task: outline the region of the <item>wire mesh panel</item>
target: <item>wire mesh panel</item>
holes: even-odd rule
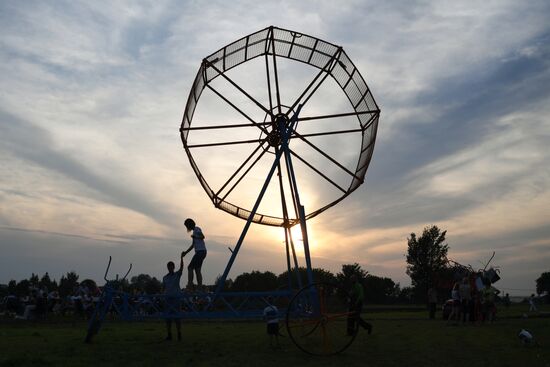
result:
[[[277,59],[285,59],[303,63],[319,70],[318,79],[315,83],[321,84],[326,77],[330,76],[345,95],[354,112],[340,115],[356,117],[358,124],[357,133],[361,135],[361,146],[357,153],[357,162],[354,169],[346,169],[328,155],[320,151],[330,162],[339,166],[345,171],[349,183],[343,186],[336,183],[325,174],[301,157],[297,156],[304,164],[340,190],[339,196],[318,208],[314,208],[306,214],[306,220],[313,217],[334,205],[350,194],[362,184],[372,156],[377,132],[380,111],[366,83],[353,63],[341,47],[301,33],[275,27],[268,27],[229,44],[205,58],[201,64],[188,97],[180,129],[181,138],[192,167],[202,186],[216,207],[240,218],[247,219],[251,212],[251,208],[246,208],[230,202],[226,195],[221,195],[220,190],[212,189],[193,158],[192,151],[193,145],[189,140],[189,133],[193,128],[192,124],[194,113],[201,95],[206,88],[211,89],[235,108],[242,113],[238,106],[234,105],[220,93],[211,88],[211,83],[218,78],[225,79],[250,98],[237,84],[232,82],[226,75],[227,71],[262,56],[266,56],[266,67],[269,73],[268,58],[272,58],[276,74]],[[282,226],[296,223],[297,219],[291,218],[287,221],[281,216],[257,213],[252,220],[257,223],[273,226]],[[266,141],[273,146],[278,137],[273,134],[266,124],[254,122],[249,117],[250,124],[257,127],[262,131],[264,140],[258,142],[262,144]],[[271,122],[275,123],[277,112],[282,110],[280,101],[273,106],[264,106],[254,101],[263,109]],[[285,106],[286,119],[290,119],[296,113],[297,105]],[[316,149],[305,137],[295,133],[292,138],[298,138]],[[300,102],[306,103],[310,95],[302,95]],[[312,83],[311,88],[314,92],[319,86]],[[273,95],[278,89],[278,85],[273,87]],[[272,96],[270,91],[270,105]]]

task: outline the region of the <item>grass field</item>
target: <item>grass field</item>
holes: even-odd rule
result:
[[[92,345],[83,344],[86,326],[85,322],[73,322],[66,320],[44,321],[36,323],[7,321],[0,322],[0,366],[7,366],[122,366],[277,366],[281,367],[298,366],[468,366],[503,366],[550,367],[550,318],[519,318],[523,309],[513,308],[500,313],[501,319],[490,325],[446,326],[442,320],[426,320],[426,313],[418,311],[392,311],[371,313],[370,318],[375,328],[371,336],[361,331],[351,347],[342,354],[330,357],[315,357],[307,355],[297,349],[288,338],[281,338],[281,348],[275,351],[269,347],[264,324],[260,322],[189,322],[183,325],[183,342],[164,342],[164,324],[160,322],[123,323],[107,321]],[[516,335],[522,327],[532,332],[540,345],[523,346]]]

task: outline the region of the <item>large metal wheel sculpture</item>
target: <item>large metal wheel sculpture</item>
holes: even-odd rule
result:
[[[341,322],[343,310],[326,313],[327,308],[336,307],[336,300],[327,286],[320,288],[314,286],[306,221],[338,203],[362,184],[373,153],[380,111],[364,79],[341,47],[304,34],[271,26],[233,42],[207,57],[202,62],[189,95],[180,129],[181,139],[192,168],[215,207],[247,221],[215,290],[214,299],[219,295],[251,223],[283,227],[285,231],[286,259],[289,274],[294,270],[298,288],[302,288],[296,252],[290,228],[300,223],[308,279],[305,287],[289,307],[298,312],[288,313],[289,334],[300,348],[314,354],[332,354],[345,349],[355,337],[327,338],[328,331]],[[312,351],[307,336],[324,345],[322,352]],[[298,186],[304,191],[309,211],[305,211]],[[304,299],[308,300],[308,314],[297,305]],[[289,290],[294,289],[289,276]],[[253,191],[260,185],[259,194]]]
[[[311,218],[334,205],[357,189],[363,182],[373,151],[380,111],[364,79],[342,48],[322,40],[296,32],[274,27],[270,27],[249,35],[226,46],[204,59],[197,74],[188,98],[180,130],[182,142],[192,167],[202,186],[216,207],[243,219],[248,219],[252,209],[231,201],[231,195],[237,191],[243,179],[261,159],[273,159],[267,152],[275,153],[282,143],[278,120],[283,120],[285,127],[294,116],[296,125],[291,133],[290,154],[320,179],[330,184],[338,194],[331,195],[330,200],[306,214],[306,220]],[[251,151],[241,162],[230,162],[234,169],[233,173],[217,187],[212,187],[208,181],[214,178],[202,173],[193,153],[200,149],[213,149],[229,146],[233,149],[239,145]],[[289,99],[280,88],[279,81],[281,77],[280,60],[290,60],[306,64],[318,72],[296,98]],[[329,76],[337,83],[330,86],[339,88],[348,101],[348,106],[334,106],[343,109],[330,114],[315,114],[303,116],[308,102]],[[232,107],[241,117],[241,121],[194,121],[194,114],[204,90],[212,92],[221,104]],[[265,56],[265,75],[256,81],[263,95],[259,95],[253,86],[246,91],[227,72],[246,67],[252,60]],[[275,226],[285,226],[286,217],[256,212],[252,222]],[[354,157],[346,156],[347,163],[337,161],[328,151],[335,151],[335,143],[346,152],[355,152]],[[293,147],[295,140],[303,149],[318,154],[310,161],[303,157],[301,152]],[[312,141],[316,138],[335,136],[346,135],[345,140],[324,139],[325,149]],[[232,139],[228,130],[238,130],[243,139]],[[319,125],[322,130],[313,132],[315,122],[323,120],[331,123]],[[230,89],[212,85],[217,79],[221,79]],[[352,146],[347,145],[351,140],[349,135],[355,135],[359,144]],[[225,137],[224,141],[218,142],[208,141],[211,136]],[[295,216],[287,219],[294,225],[299,221]],[[254,112],[259,112],[263,118],[254,118]],[[299,105],[304,112],[297,114]],[[210,105],[204,108],[213,109],[217,106]],[[256,109],[246,110],[252,104]],[[339,128],[344,125],[350,127],[345,129]],[[230,91],[224,95],[222,89]],[[248,146],[255,145],[253,149]]]

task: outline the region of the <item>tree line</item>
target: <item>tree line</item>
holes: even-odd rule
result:
[[[428,288],[433,287],[439,291],[441,300],[448,298],[450,290],[460,275],[462,270],[448,259],[449,246],[446,242],[446,232],[434,225],[425,228],[420,236],[413,233],[407,238],[406,273],[411,277],[411,287],[403,287],[389,278],[372,275],[358,264],[344,264],[339,272],[335,274],[325,269],[313,268],[314,281],[336,283],[344,287],[349,287],[351,275],[355,275],[364,285],[369,303],[425,303]],[[299,284],[307,285],[306,268],[300,268],[290,272],[286,271],[277,275],[273,272],[256,270],[243,273],[232,279],[226,280],[224,290],[229,291],[269,291],[279,289],[298,288]],[[58,281],[51,279],[47,272],[41,277],[33,273],[30,278],[19,281],[11,280],[7,286],[0,287],[0,296],[11,294],[22,296],[27,295],[30,288],[45,288],[49,291],[58,291],[61,297],[72,295],[80,282],[94,287],[96,283],[88,278],[79,282],[79,275],[73,270],[62,276]],[[144,292],[148,294],[157,294],[161,292],[162,285],[160,280],[147,274],[140,274],[118,283],[119,287],[128,292]],[[536,290],[538,294],[550,293],[550,271],[542,273],[536,281]]]
[[[401,288],[399,284],[388,278],[374,275],[364,270],[358,263],[342,265],[341,271],[335,274],[328,270],[320,268],[313,268],[313,277],[316,282],[327,282],[339,284],[344,288],[350,287],[352,275],[356,275],[367,290],[368,303],[395,303],[410,302],[412,292],[410,287]],[[279,289],[298,288],[298,284],[307,285],[307,274],[305,268],[301,267],[296,270],[282,272],[278,275],[270,271],[261,271],[257,270],[242,273],[234,278],[226,280],[224,290],[236,292],[257,291],[270,291]],[[11,294],[21,297],[28,295],[30,289],[47,289],[48,292],[57,291],[61,297],[73,296],[80,285],[85,285],[89,288],[97,287],[95,281],[89,279],[85,279],[79,282],[80,276],[73,270],[63,275],[58,281],[52,280],[47,272],[41,277],[33,272],[30,278],[19,281],[11,280],[8,285],[0,288],[0,296]],[[128,279],[119,282],[116,286],[125,291],[133,293],[159,294],[162,290],[162,281],[148,274],[139,274]],[[213,289],[214,285],[209,287]]]

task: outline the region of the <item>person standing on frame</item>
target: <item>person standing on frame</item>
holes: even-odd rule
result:
[[[205,239],[201,229],[197,226],[193,219],[188,218],[183,222],[188,232],[191,232],[192,242],[191,246],[184,252],[184,256],[194,248],[195,253],[188,266],[188,280],[187,289],[194,289],[193,279],[194,281],[194,273],[196,273],[197,279],[197,287],[202,289],[202,275],[201,270],[204,259],[206,258],[207,252],[204,239]]]

